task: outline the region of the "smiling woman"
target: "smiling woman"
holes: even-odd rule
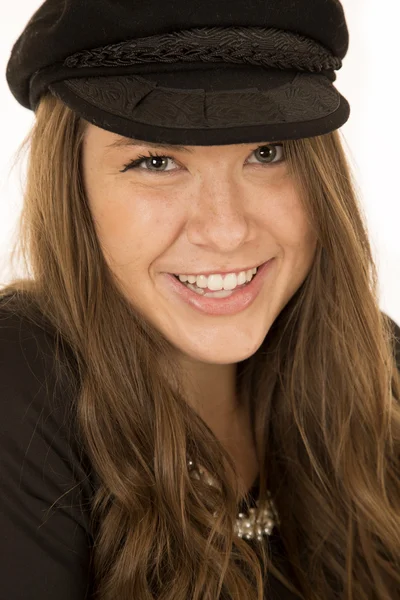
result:
[[[205,1],[195,11],[190,3],[153,4],[109,1],[47,0],[31,20],[12,52],[6,76],[17,100],[35,111],[36,120],[29,138],[29,166],[16,253],[25,260],[33,277],[12,282],[1,290],[0,325],[0,489],[0,578],[6,600],[133,600],[234,600],[333,600],[339,597],[361,600],[397,598],[400,592],[400,329],[378,308],[376,267],[338,129],[348,119],[349,107],[332,83],[347,49],[348,35],[341,5],[336,0],[256,3]]]
[[[121,146],[109,152],[116,135],[88,123],[84,133],[82,162],[84,186],[100,243],[108,264],[137,310],[172,342],[178,353],[192,358],[195,362],[231,364],[231,388],[235,377],[235,363],[249,357],[259,348],[273,321],[305,278],[311,266],[316,246],[316,235],[308,220],[293,178],[290,174],[281,143],[279,151],[273,144],[239,144],[208,147],[192,146],[191,152],[174,152],[172,157],[142,158],[140,145],[129,169],[120,167],[132,153],[130,146]],[[224,284],[231,288],[235,272],[248,271],[260,266],[258,274],[248,285],[217,298],[214,292]],[[173,274],[196,276],[191,289],[179,283]],[[161,161],[174,168],[160,172],[155,167]],[[207,323],[206,315],[227,317]],[[223,402],[230,406],[235,398],[227,397]],[[147,169],[140,164],[148,160]]]

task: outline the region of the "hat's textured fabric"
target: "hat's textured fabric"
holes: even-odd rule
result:
[[[348,32],[342,4],[336,0],[208,0],[193,4],[184,0],[149,0],[145,2],[129,0],[46,0],[31,18],[12,50],[6,74],[11,91],[23,106],[35,110],[42,95],[49,90],[89,122],[122,135],[155,141],[189,144],[216,144],[296,138],[323,134],[339,127],[349,118],[350,108],[348,103],[332,84],[348,48]]]
[[[284,69],[297,68],[301,70],[320,71],[327,69],[340,69],[342,61],[315,41],[300,35],[270,28],[266,29],[254,27],[238,27],[216,28],[200,28],[126,41],[91,50],[76,53],[65,60],[64,65],[68,67],[106,67],[125,66],[144,63],[168,63],[201,61],[206,62],[220,62],[245,63]]]
[[[125,76],[102,78],[79,78],[70,80],[65,84],[77,95],[99,108],[122,117],[135,112],[135,120],[141,123],[153,124],[155,126],[165,126],[166,121],[173,123],[176,128],[231,127],[239,126],[245,122],[249,125],[275,124],[291,122],[290,120],[303,121],[305,115],[317,118],[338,108],[340,102],[328,82],[316,83],[314,75],[296,75],[293,81],[268,91],[250,90],[217,91],[208,93],[206,97],[203,90],[175,90],[152,85],[150,81],[139,77]],[[252,106],[252,112],[247,114],[248,106]]]

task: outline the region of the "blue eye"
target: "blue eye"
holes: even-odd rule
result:
[[[123,170],[120,172],[125,172],[129,170],[140,170],[149,171],[154,173],[161,172],[167,172],[177,170],[175,169],[168,169],[168,161],[175,162],[171,157],[156,153],[150,153],[147,155],[142,155],[125,165]],[[283,143],[275,143],[260,146],[251,153],[258,157],[260,162],[250,163],[251,164],[258,164],[265,165],[283,162],[284,158]],[[145,168],[141,167],[145,164]]]

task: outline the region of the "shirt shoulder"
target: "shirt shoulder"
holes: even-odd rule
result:
[[[66,347],[43,316],[33,310],[26,314],[19,309],[18,303],[7,297],[0,298],[0,391],[0,411],[6,422],[0,417],[0,430],[4,435],[7,422],[14,418],[21,420],[15,434],[22,436],[29,423],[34,421],[36,430],[46,421],[46,426],[51,425],[56,428],[60,435],[73,446],[79,445],[75,416],[76,402],[80,382],[73,374]]]
[[[19,312],[18,307],[11,297],[3,297],[0,301],[0,533],[0,578],[2,582],[2,592],[7,599],[48,600],[87,599],[90,587],[89,572],[91,555],[92,535],[90,520],[90,505],[94,489],[89,462],[79,438],[75,416],[75,401],[78,388],[77,383],[62,367],[62,352],[56,353],[57,335],[41,318],[31,320]]]

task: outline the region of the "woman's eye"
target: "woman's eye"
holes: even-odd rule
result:
[[[135,169],[140,170],[146,170],[152,172],[167,172],[177,170],[168,168],[169,164],[168,161],[175,162],[171,157],[151,153],[146,156],[142,155],[124,166],[124,169],[120,172],[124,172]],[[256,163],[251,162],[250,164],[259,164],[263,165],[274,163],[283,162],[283,144],[279,143],[261,145],[252,153],[256,158]]]
[[[283,144],[269,144],[258,147],[252,154],[263,164],[268,164],[280,162],[283,160]]]
[[[150,155],[146,156],[141,155],[136,159],[127,164],[121,172],[124,172],[132,169],[153,171],[154,172],[160,172],[169,171],[172,169],[168,169],[168,161],[174,161],[170,157],[161,155],[155,154],[150,153]]]

